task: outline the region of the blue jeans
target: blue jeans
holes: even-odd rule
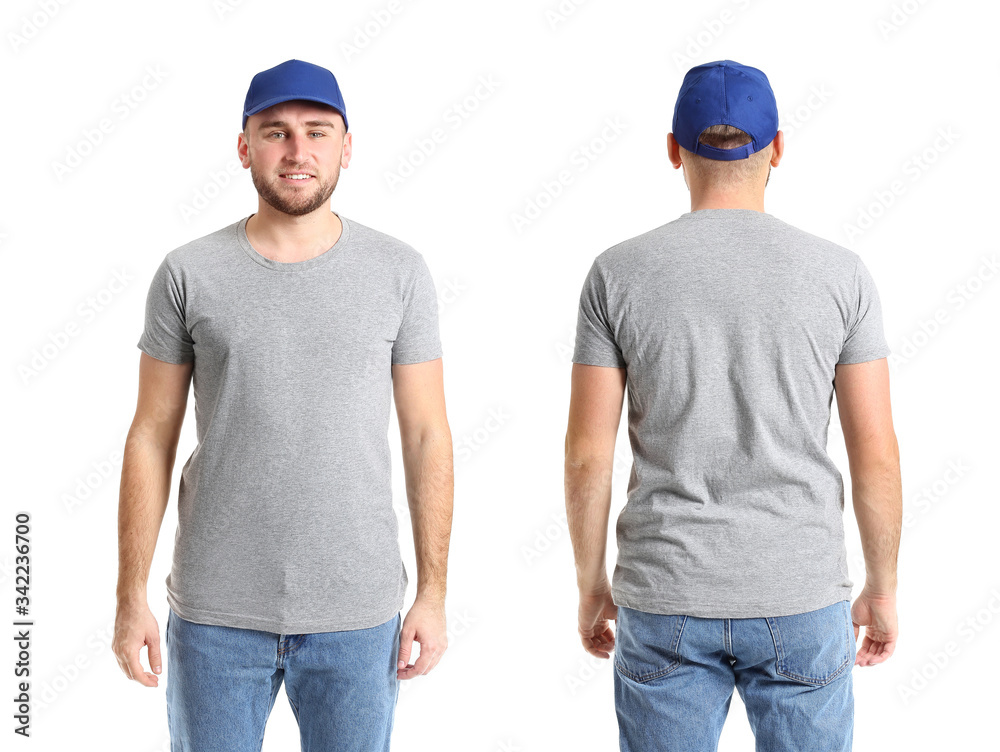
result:
[[[852,744],[854,711],[852,676],[856,647],[848,600],[796,615],[763,618],[715,619],[653,614],[619,606],[617,610],[614,683],[621,752],[715,752],[735,686],[743,700],[756,741],[757,752],[850,752]]]
[[[183,619],[170,610],[165,635],[168,658],[166,691],[171,752],[260,752],[266,724],[282,681],[300,730],[302,752],[388,752],[398,692],[396,669],[401,621],[399,613],[382,625],[365,629],[309,634],[284,634],[195,623]]]

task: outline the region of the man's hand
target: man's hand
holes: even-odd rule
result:
[[[158,687],[158,675],[161,671],[160,641],[158,625],[144,598],[118,602],[112,648],[120,667],[127,677],[149,687]],[[155,674],[145,671],[140,662],[140,650],[146,645],[150,667]]]
[[[609,625],[609,620],[617,620],[617,608],[611,596],[610,587],[595,590],[580,590],[579,631],[583,645],[587,652],[597,657],[607,659],[615,646],[615,635]]]
[[[424,599],[418,596],[404,619],[401,627],[399,656],[397,666],[397,679],[404,680],[428,673],[435,667],[447,648],[446,621],[443,600]],[[420,645],[420,654],[415,664],[408,664],[414,640]]]
[[[863,643],[857,651],[856,665],[864,667],[884,662],[892,655],[898,636],[896,601],[896,595],[871,592],[866,586],[853,604],[851,610],[855,638],[857,642],[861,625],[865,627],[865,635]]]

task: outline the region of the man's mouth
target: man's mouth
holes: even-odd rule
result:
[[[293,173],[285,173],[280,175],[281,179],[291,182],[307,182],[313,178],[312,174],[295,172]]]

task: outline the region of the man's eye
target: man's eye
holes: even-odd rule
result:
[[[312,135],[317,135],[321,136],[326,135],[322,132],[316,131],[318,132],[313,132]]]
[[[284,134],[280,132],[271,132],[273,133],[269,134],[269,137],[284,136]]]

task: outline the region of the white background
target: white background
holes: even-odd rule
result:
[[[3,619],[13,621],[14,512],[32,514],[33,736],[13,746],[13,633],[0,635],[4,749],[167,750],[166,669],[156,690],[126,681],[110,652],[117,564],[116,530],[120,453],[134,409],[145,295],[153,272],[168,251],[257,210],[249,173],[233,169],[242,104],[252,74],[293,57],[325,65],[340,79],[354,136],[354,158],[333,196],[333,210],[408,242],[425,255],[442,298],[441,321],[448,406],[456,453],[456,493],[448,604],[451,648],[433,673],[404,685],[395,719],[394,750],[617,750],[612,666],[585,654],[576,635],[576,590],[562,494],[562,458],[577,300],[586,269],[604,248],[675,218],[691,208],[681,175],[670,168],[665,146],[680,78],[691,65],[726,58],[761,67],[771,79],[786,135],[786,155],[766,190],[766,211],[861,254],[883,297],[907,515],[899,571],[900,643],[888,664],[855,670],[856,750],[994,748],[1000,578],[996,548],[996,327],[998,312],[996,213],[996,6],[985,2],[743,0],[710,4],[602,1],[473,3],[454,0],[336,3],[187,0],[168,3],[7,1],[0,18],[3,168],[0,244],[4,273],[4,497],[0,553]],[[149,585],[150,603],[163,631],[168,611],[164,590],[176,522],[177,475],[195,445],[192,397]],[[267,728],[264,750],[299,749],[294,717],[281,692]],[[753,749],[744,708],[735,694],[720,750]],[[404,561],[416,583],[395,422],[391,425]],[[623,506],[630,456],[623,419],[611,520]],[[864,575],[856,525],[848,503],[846,522],[852,576],[860,590]],[[829,449],[846,476],[846,458],[835,411]],[[424,159],[410,157],[436,127],[446,138]],[[395,186],[387,178],[402,162],[421,162]],[[558,194],[546,187],[563,169],[573,178]],[[532,202],[543,206],[525,227],[514,223]],[[111,125],[97,143],[93,131],[105,117]],[[608,118],[623,125],[612,139]],[[108,286],[117,271],[129,282]]]

